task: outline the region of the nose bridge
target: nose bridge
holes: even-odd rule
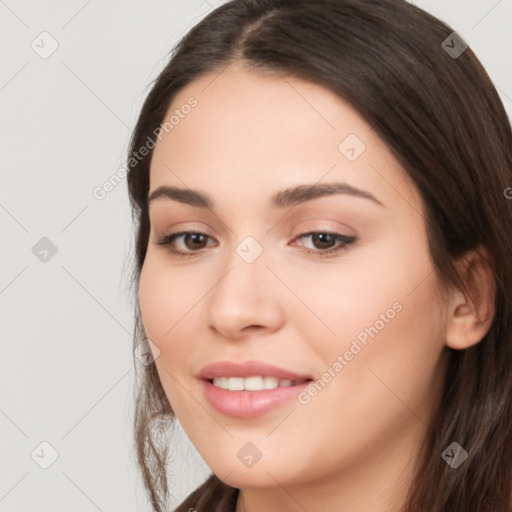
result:
[[[213,291],[216,296],[216,304],[227,304],[234,312],[234,306],[238,303],[240,308],[249,306],[260,301],[260,295],[264,292],[262,284],[268,280],[266,265],[268,261],[263,246],[251,235],[247,235],[230,250],[230,254],[225,257],[225,272]]]
[[[225,257],[225,271],[215,285],[210,298],[208,312],[208,322],[217,330],[227,336],[236,337],[241,330],[248,326],[259,326],[272,329],[276,328],[281,320],[281,312],[278,295],[279,291],[276,287],[277,283],[272,284],[273,274],[267,269],[268,259],[262,244],[253,235],[245,235],[238,244],[234,246],[230,255]]]

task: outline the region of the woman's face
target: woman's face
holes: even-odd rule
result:
[[[285,487],[344,475],[355,482],[363,469],[369,479],[372,470],[394,481],[415,454],[439,398],[443,382],[446,317],[439,298],[439,285],[428,250],[423,204],[414,185],[377,135],[350,105],[322,87],[291,78],[273,78],[231,66],[222,72],[216,71],[185,87],[175,98],[164,120],[175,116],[155,146],[150,173],[150,196],[163,186],[182,190],[179,195],[158,194],[149,204],[151,230],[140,282],[140,304],[146,335],[159,350],[155,363],[166,395],[185,432],[214,473],[234,487]],[[221,363],[261,362],[261,366],[234,368]],[[196,232],[200,235],[178,235],[166,247],[156,241],[185,232]],[[218,362],[217,373],[203,370]],[[195,195],[207,196],[206,207]]]

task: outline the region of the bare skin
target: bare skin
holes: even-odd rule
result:
[[[454,291],[448,304],[441,302],[440,286],[428,249],[423,203],[416,187],[375,132],[350,105],[322,87],[295,79],[265,76],[232,65],[219,74],[219,70],[188,85],[174,99],[168,113],[195,97],[199,104],[157,143],[151,163],[150,194],[162,185],[198,190],[213,200],[213,207],[201,208],[163,197],[150,202],[151,234],[140,280],[140,306],[147,336],[161,351],[155,363],[167,396],[185,432],[212,471],[227,484],[241,489],[236,512],[347,510],[351,512],[394,512],[402,507],[425,431],[437,406],[444,381],[447,346],[461,350],[481,340],[492,322],[492,289],[484,287],[475,309],[462,293]],[[259,360],[319,379],[330,380],[317,394],[291,400],[255,418],[236,418],[220,413],[206,400],[198,374],[205,365],[222,360],[237,361]],[[272,195],[291,186],[344,182],[373,196],[376,200],[344,193],[320,196],[291,207],[275,208],[269,205]],[[181,235],[171,247],[194,255],[181,258],[155,242],[158,236],[197,230],[205,235],[199,242]],[[248,235],[255,239],[263,252],[249,264],[235,250]],[[248,441],[257,447],[262,459],[249,468],[236,455]],[[476,254],[464,266],[482,270],[473,274],[486,283],[492,279]],[[345,245],[335,239],[316,240],[309,232],[334,233],[356,238]],[[343,357],[361,333],[367,332],[367,341],[353,357]],[[358,139],[366,146],[363,152],[351,162]],[[351,133],[357,137],[344,149],[338,146]],[[345,359],[342,370],[333,369],[339,355]],[[340,250],[321,256],[332,246]]]

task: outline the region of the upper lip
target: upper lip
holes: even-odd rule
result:
[[[266,363],[258,361],[250,361],[242,363],[238,363],[227,361],[219,361],[205,366],[200,372],[199,377],[206,380],[210,380],[217,377],[239,377],[262,376],[274,377],[280,379],[288,379],[294,381],[312,379],[307,375],[300,375],[294,372]]]

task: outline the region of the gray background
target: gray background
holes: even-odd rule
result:
[[[102,199],[95,198],[92,193],[123,166],[130,134],[150,83],[164,65],[169,51],[181,36],[222,1],[115,1],[83,0],[45,2],[0,0],[1,31],[0,126],[2,141],[0,200],[1,243],[0,248],[1,363],[0,374],[2,393],[0,403],[1,448],[0,511],[150,511],[136,467],[131,435],[134,374],[131,350],[133,320],[128,285],[133,240],[125,179]],[[496,86],[511,118],[512,108],[512,0],[427,0],[413,2],[449,23],[477,53]],[[179,428],[175,442],[176,458],[171,467],[175,505],[210,473]],[[52,449],[59,455],[46,470],[40,466],[52,462]],[[44,238],[49,239],[57,251],[53,256]],[[47,56],[53,45],[59,44],[55,52]]]

